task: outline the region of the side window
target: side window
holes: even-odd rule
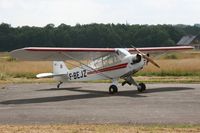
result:
[[[102,58],[99,58],[94,61],[94,66],[97,68],[102,67]]]
[[[114,63],[113,58],[113,56],[109,56],[108,59],[108,64],[113,64]]]
[[[103,66],[107,66],[108,64],[108,56],[104,56],[103,59]]]
[[[118,55],[114,53],[115,54],[111,54],[101,57],[98,58],[92,61],[94,62],[90,65],[94,66],[94,68],[101,68],[102,67],[111,65],[119,62],[120,60]]]
[[[113,54],[113,62],[116,63],[120,61],[119,57],[117,57],[119,56],[115,54],[114,56]]]
[[[108,56],[103,57],[103,65],[105,66],[114,64],[120,61],[120,60],[118,56],[119,55],[113,54],[109,54],[111,55],[106,55]]]
[[[105,55],[103,62],[104,66],[106,66],[114,63],[113,60],[113,56],[111,55],[107,55],[106,57]]]

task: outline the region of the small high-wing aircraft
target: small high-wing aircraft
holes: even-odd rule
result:
[[[126,84],[132,85],[136,85],[138,92],[143,92],[146,88],[145,83],[137,83],[131,76],[140,70],[149,62],[159,68],[160,67],[154,60],[149,57],[149,53],[170,51],[189,50],[194,48],[190,46],[168,47],[156,47],[140,48],[136,48],[132,46],[132,48],[61,48],[39,47],[29,47],[15,50],[11,52],[11,56],[18,59],[22,60],[33,61],[53,61],[53,73],[42,73],[37,75],[36,78],[41,78],[52,77],[59,81],[57,87],[58,89],[63,82],[74,81],[83,81],[98,80],[102,80],[106,79],[113,80],[109,88],[109,94],[117,93],[118,89],[117,87],[119,78],[124,79],[122,86]],[[72,65],[77,66],[69,71],[64,62],[65,61]],[[70,62],[73,61],[80,63],[79,66]],[[89,63],[85,63],[86,60]]]

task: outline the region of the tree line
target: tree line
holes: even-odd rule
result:
[[[57,28],[54,24],[47,24],[46,26],[42,27],[29,26],[13,27],[9,24],[5,23],[0,23],[0,51],[10,51],[14,49],[25,47],[86,47],[102,47],[106,48],[113,47],[124,47],[122,48],[131,47],[131,45],[138,47],[143,47],[166,46],[174,46],[182,36],[190,34],[195,35],[200,34],[200,27],[195,25],[194,26],[188,25],[140,25],[118,24],[95,24],[97,23],[83,25],[77,24],[74,26],[64,24],[60,24]]]

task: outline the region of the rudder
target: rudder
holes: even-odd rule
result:
[[[53,61],[53,73],[56,74],[67,74],[69,70],[66,66],[64,62],[62,61]]]

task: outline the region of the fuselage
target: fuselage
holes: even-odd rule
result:
[[[72,69],[67,72],[67,76],[61,77],[55,77],[57,80],[65,82],[70,81],[87,81],[96,80],[113,79],[117,79],[123,76],[127,75],[131,75],[136,72],[143,68],[146,63],[145,59],[141,56],[137,54],[131,54],[127,51],[124,49],[116,49],[118,50],[115,54],[111,55],[106,55],[92,61],[88,64],[82,65],[73,69]]]

